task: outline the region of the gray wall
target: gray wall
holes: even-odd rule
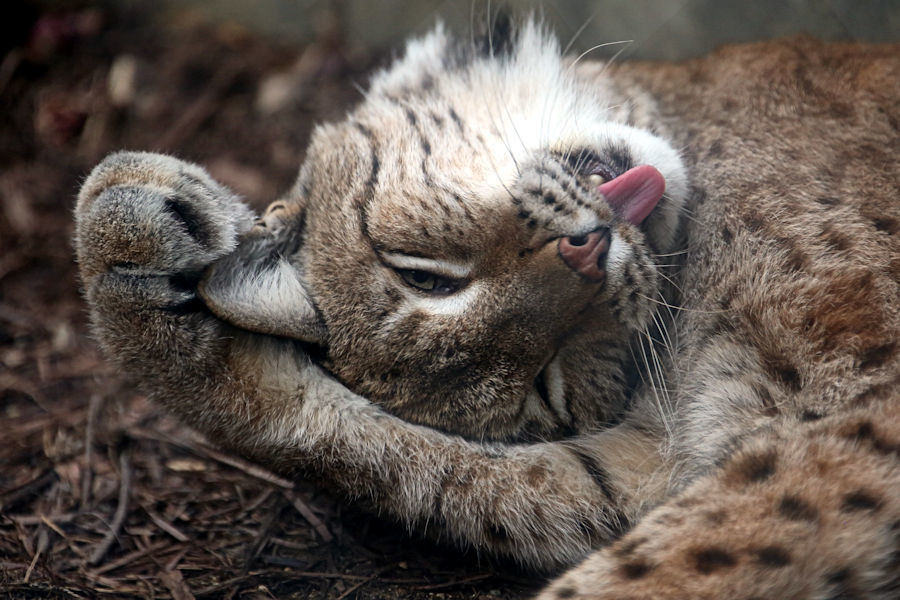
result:
[[[506,5],[518,10],[536,10],[543,13],[565,43],[577,35],[572,49],[581,51],[601,43],[632,40],[622,52],[622,56],[675,59],[701,54],[723,43],[767,38],[805,32],[828,39],[863,39],[873,41],[900,40],[900,0],[751,0],[740,2],[724,0],[520,0],[493,1],[491,6]],[[183,10],[187,5],[211,18],[236,21],[264,33],[289,40],[304,41],[314,35],[316,23],[330,7],[336,7],[343,20],[343,28],[349,39],[365,49],[395,46],[410,33],[428,30],[439,16],[458,31],[469,31],[473,22],[485,22],[489,4],[483,0],[423,0],[415,2],[396,0],[166,0],[169,10]],[[597,57],[610,56],[623,49],[621,44],[595,50]]]

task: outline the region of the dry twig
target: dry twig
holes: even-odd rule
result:
[[[97,418],[102,404],[100,394],[92,394],[89,401],[88,410],[88,415],[85,433],[84,465],[81,494],[81,506],[83,511],[89,505],[91,490],[93,482],[93,449],[96,425]]]
[[[120,474],[120,483],[117,507],[109,531],[87,561],[90,565],[96,565],[101,561],[117,537],[128,514],[128,505],[131,483],[131,476],[130,451],[126,449],[122,451],[119,458]]]
[[[300,498],[298,494],[289,492],[285,494],[288,499],[295,508],[317,532],[325,543],[330,543],[334,538],[331,533],[322,521],[317,517],[309,506]]]

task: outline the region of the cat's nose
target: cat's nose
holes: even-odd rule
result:
[[[558,253],[567,266],[588,280],[594,282],[602,282],[605,278],[606,272],[605,267],[606,259],[610,244],[610,231],[608,227],[602,227],[584,235],[564,237],[558,241]]]

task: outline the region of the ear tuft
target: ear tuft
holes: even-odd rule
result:
[[[508,8],[501,8],[492,20],[490,28],[476,43],[476,47],[484,56],[492,58],[499,57],[509,57],[514,51],[517,39],[516,30],[513,17]]]
[[[243,240],[236,250],[215,263],[208,269],[198,287],[199,294],[213,313],[225,321],[240,328],[261,333],[287,337],[322,345],[327,344],[327,329],[304,284],[300,271],[278,251],[270,235],[251,235]]]

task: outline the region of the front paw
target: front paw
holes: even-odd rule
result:
[[[231,191],[216,182],[200,167],[165,155],[123,152],[111,155],[95,168],[82,186],[76,209],[76,246],[83,279],[89,288],[97,277],[111,271],[141,276],[183,276],[192,278],[210,263],[235,249],[238,236],[252,227],[253,213]]]

